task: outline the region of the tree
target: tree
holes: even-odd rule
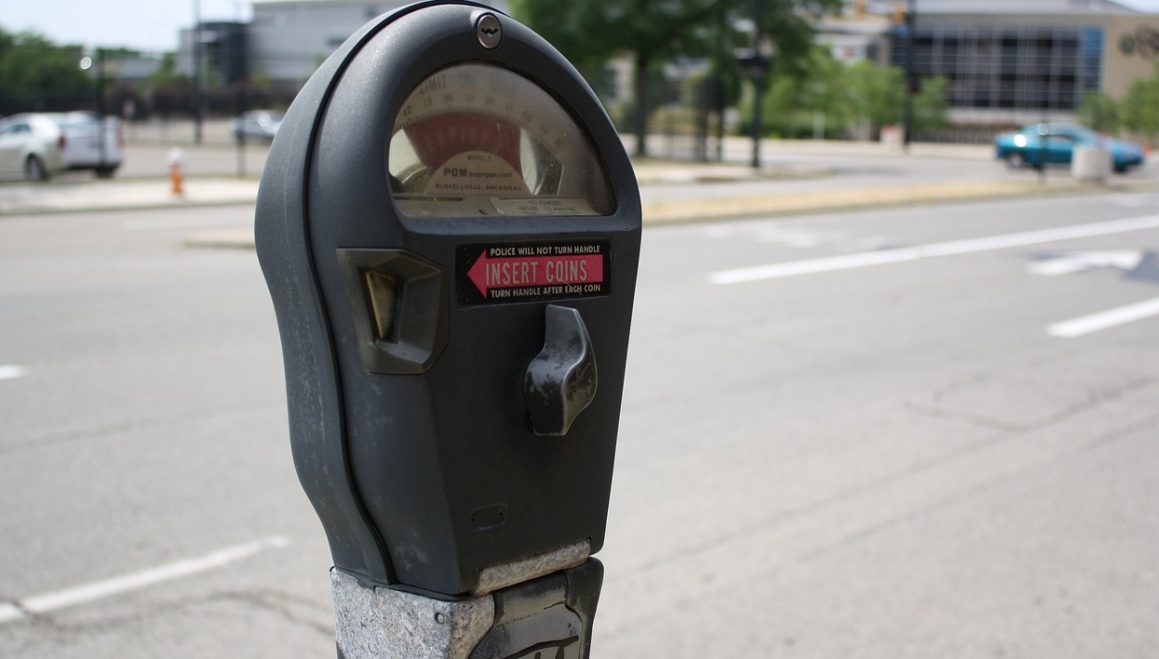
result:
[[[664,61],[679,55],[720,59],[720,48],[733,48],[743,36],[737,29],[737,19],[751,17],[751,0],[589,0],[561,3],[556,0],[511,0],[515,15],[551,42],[567,57],[578,65],[597,65],[618,55],[631,53],[635,66],[635,132],[637,136],[637,156],[646,153],[649,106],[649,72]],[[764,5],[765,34],[776,47],[778,60],[787,67],[808,51],[813,35],[811,17],[840,10],[842,0],[760,0],[756,5]]]
[[[944,127],[948,122],[946,116],[949,107],[949,103],[946,97],[947,79],[943,76],[937,76],[922,80],[921,88],[913,98],[913,121],[915,130],[930,130]]]
[[[176,56],[174,52],[167,52],[162,55],[159,65],[150,76],[150,82],[154,87],[161,88],[177,85],[183,86],[189,84],[191,78],[187,75],[177,73]]]
[[[858,123],[867,122],[871,128],[875,129],[885,125],[895,124],[900,121],[904,99],[904,74],[899,67],[882,67],[868,60],[861,60],[847,67],[845,78],[846,82],[847,100],[851,108],[851,118]]]
[[[1155,73],[1150,78],[1140,79],[1133,81],[1121,103],[1121,112],[1122,122],[1125,127],[1144,135],[1152,142],[1159,133],[1159,113],[1155,112],[1159,105],[1159,63],[1156,63]]]
[[[1098,131],[1108,133],[1116,131],[1120,124],[1120,110],[1117,102],[1107,94],[1099,92],[1087,92],[1075,112],[1082,123]]]
[[[75,98],[91,98],[94,83],[90,76],[80,70],[79,63],[83,55],[82,46],[59,46],[35,32],[8,33],[0,27],[0,100],[4,113],[43,109],[47,106],[66,104]]]
[[[762,132],[766,134],[772,133],[784,137],[800,137],[812,134],[814,118],[819,114],[824,117],[826,126],[843,126],[850,114],[850,105],[846,97],[848,93],[846,67],[842,62],[833,57],[824,46],[812,46],[810,52],[796,63],[795,67],[778,67],[773,71],[770,89],[763,99],[762,110]]]
[[[813,118],[817,112],[825,117],[826,125],[841,127],[867,125],[872,129],[900,122],[905,93],[904,74],[898,67],[882,67],[864,59],[847,66],[835,58],[824,47],[816,46],[808,57],[801,60],[800,70],[787,75],[777,75],[763,106],[763,116],[767,117],[765,128],[785,136],[798,137],[811,133]],[[941,76],[924,80],[921,89],[914,97],[914,126],[919,129],[932,129],[944,126],[947,122],[946,79]]]

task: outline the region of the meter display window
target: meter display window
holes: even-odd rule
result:
[[[489,64],[471,63],[443,68],[420,83],[406,98],[394,122],[387,158],[392,190],[399,211],[410,217],[516,216],[576,216],[609,215],[616,209],[609,179],[586,134],[567,111],[539,85],[512,71]]]

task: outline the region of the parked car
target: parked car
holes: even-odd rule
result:
[[[0,176],[5,178],[22,177],[29,180],[43,181],[49,179],[53,174],[67,167],[63,154],[66,138],[63,131],[57,123],[42,115],[21,114],[12,116],[0,121]]]
[[[998,135],[995,139],[996,155],[998,159],[1006,161],[1012,168],[1032,167],[1041,168],[1044,164],[1071,164],[1074,147],[1079,146],[1104,147],[1111,153],[1113,171],[1124,174],[1132,167],[1143,165],[1145,158],[1143,150],[1138,144],[1106,137],[1084,126],[1071,124],[1040,123],[1025,126],[1016,132]]]
[[[233,130],[235,138],[239,142],[243,140],[256,140],[272,142],[283,119],[282,113],[268,110],[254,110],[245,113],[236,118],[233,123]]]
[[[93,170],[98,178],[111,178],[124,161],[124,143],[120,120],[114,117],[107,117],[102,121],[98,115],[88,112],[73,112],[67,113],[45,115],[58,124],[62,130],[65,137],[63,152],[67,170]]]

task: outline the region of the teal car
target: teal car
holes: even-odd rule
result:
[[[1139,145],[1131,142],[1108,138],[1084,126],[1072,124],[1041,123],[1025,126],[1016,132],[999,135],[995,138],[996,156],[1013,168],[1033,167],[1037,169],[1042,167],[1044,162],[1049,165],[1056,164],[1067,165],[1071,163],[1074,147],[1079,146],[1104,147],[1110,152],[1113,170],[1118,173],[1126,173],[1130,168],[1142,165],[1145,161],[1144,151]]]

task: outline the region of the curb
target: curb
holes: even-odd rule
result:
[[[186,208],[229,205],[252,204],[256,198],[259,183],[257,179],[242,179],[218,177],[195,178],[185,178],[185,190],[183,194],[172,194],[168,179],[125,179],[113,181],[68,181],[42,189],[39,184],[26,187],[16,187],[0,190],[0,215],[36,215],[69,213]]]
[[[645,225],[668,225],[716,219],[737,219],[755,216],[777,216],[858,209],[1018,197],[1029,197],[1062,193],[1107,192],[1118,189],[1105,186],[1082,186],[1071,184],[1043,186],[1036,182],[1016,181],[942,183],[914,186],[894,186],[888,187],[800,192],[791,194],[765,195],[673,203],[660,202],[647,205],[643,208]]]
[[[683,202],[647,204],[643,209],[643,223],[645,227],[775,216],[794,215],[876,208],[1021,197],[1028,198],[1059,194],[1089,194],[1123,192],[1141,189],[1156,189],[1153,184],[1086,185],[1069,182],[1043,185],[1036,181],[983,181],[829,191],[816,191],[790,194],[766,195]],[[254,245],[253,227],[241,227],[198,231],[188,234],[183,243],[187,247],[208,248],[252,249]]]

